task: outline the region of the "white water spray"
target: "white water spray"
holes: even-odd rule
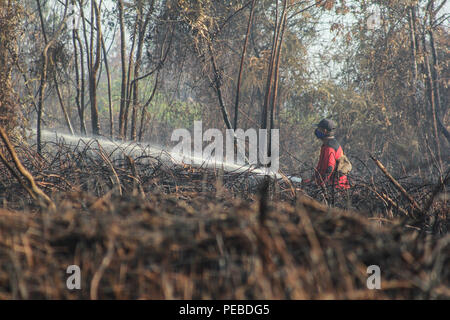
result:
[[[98,143],[105,152],[109,153],[112,157],[119,152],[119,156],[124,154],[134,158],[145,156],[149,156],[157,159],[168,165],[183,165],[188,162],[194,167],[208,168],[213,169],[221,169],[225,172],[240,173],[247,172],[256,178],[259,177],[269,176],[276,180],[284,178],[281,173],[270,171],[270,168],[256,168],[255,166],[243,165],[239,165],[232,163],[217,160],[213,158],[205,158],[201,155],[195,154],[187,158],[184,154],[174,153],[154,144],[146,143],[127,142],[107,139],[99,137],[90,137],[66,134],[55,131],[46,130],[42,130],[41,135],[41,139],[42,143],[50,142],[57,143],[63,141],[65,145],[74,148],[83,148],[89,144],[89,149],[95,150],[98,149],[96,143]],[[286,177],[294,182],[299,183],[303,180],[298,177]],[[33,132],[35,136],[35,130]]]

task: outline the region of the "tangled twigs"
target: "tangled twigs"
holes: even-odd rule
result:
[[[421,212],[423,212],[422,211],[417,203],[407,192],[400,184],[397,180],[395,180],[392,176],[386,169],[381,162],[371,155],[371,158],[379,168],[385,175],[393,184],[402,194],[402,195],[408,199],[408,200],[412,205],[414,210]]]
[[[54,198],[59,214],[44,215],[30,214],[36,209],[20,202],[22,187],[14,181],[15,189],[11,184],[8,164],[20,180],[26,181],[14,166],[10,156],[6,154],[7,166],[0,165],[0,188],[8,206],[0,209],[0,298],[65,299],[234,299],[419,299],[425,297],[448,299],[450,295],[448,219],[446,204],[438,195],[445,186],[437,186],[412,178],[395,178],[415,201],[425,208],[428,200],[435,198],[426,219],[410,222],[409,202],[380,171],[376,180],[360,171],[354,172],[352,189],[336,193],[336,202],[340,210],[315,201],[323,196],[317,186],[304,186],[292,200],[289,181],[265,180],[249,171],[220,173],[216,170],[182,165],[163,160],[170,158],[125,149],[100,147],[93,140],[74,144],[60,141],[45,144],[42,164],[33,161],[34,150],[24,145],[16,150],[23,164],[35,178],[38,187],[55,189]],[[83,271],[82,286],[88,290],[66,291],[66,274],[59,271],[75,262]],[[383,271],[383,290],[366,290],[367,265],[378,264]],[[120,183],[122,195],[115,191]]]
[[[136,167],[135,162],[130,156],[126,155],[125,155],[128,165],[131,169],[133,176],[132,175],[133,181],[133,190],[137,184],[141,196],[145,197],[145,193],[140,180]]]
[[[115,178],[117,187],[120,195],[122,195],[122,188],[120,180],[114,167],[110,160],[105,154],[99,142],[97,140],[98,149],[99,147],[98,153],[104,161],[110,168]]]
[[[8,169],[18,181],[30,195],[33,199],[37,201],[41,207],[47,208],[53,211],[56,207],[52,200],[37,186],[33,177],[29,171],[23,166],[18,157],[16,153],[14,148],[10,142],[8,137],[4,129],[0,126],[0,135],[5,145],[13,160],[14,164],[16,168],[22,176],[28,183],[28,185],[21,179],[19,175],[8,162],[2,152],[0,150],[0,157],[2,161]]]

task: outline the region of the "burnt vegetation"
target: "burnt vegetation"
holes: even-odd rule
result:
[[[446,1],[315,1],[184,1],[6,0],[0,2],[0,299],[450,299],[449,178],[449,33]],[[140,145],[149,142],[169,147],[171,134],[177,128],[192,129],[193,121],[202,119],[204,128],[280,129],[280,179],[258,178],[250,170],[240,173],[170,162],[164,150],[156,157]],[[290,181],[287,176],[312,177],[321,144],[313,137],[314,123],[326,116],[338,122],[336,135],[354,168],[348,176],[352,188],[346,191]],[[66,289],[66,267],[77,264],[82,271],[81,290]],[[380,266],[383,290],[369,290],[366,285],[368,265]],[[48,139],[47,129],[68,133],[78,142],[57,138]],[[371,25],[366,22],[376,8],[381,18]],[[114,149],[101,147],[105,140],[114,141]]]
[[[83,140],[74,148],[70,148],[62,141],[45,145],[43,149],[52,151],[39,156],[33,146],[19,149],[19,157],[35,178],[36,184],[52,198],[56,206],[52,209],[33,200],[6,168],[2,167],[2,189],[7,190],[0,213],[1,264],[0,283],[2,298],[92,299],[103,298],[128,299],[349,299],[422,299],[449,298],[449,265],[448,206],[437,185],[416,185],[405,178],[399,180],[420,208],[415,208],[385,176],[360,176],[347,197],[339,197],[334,206],[325,205],[329,195],[313,188],[299,188],[287,183],[268,180],[252,184],[251,173],[234,173],[183,166],[169,166],[155,158],[144,155],[136,159],[104,153],[93,140]],[[83,271],[82,290],[73,292],[66,289],[65,267],[76,263]],[[366,267],[373,264],[379,265],[383,273],[383,290],[367,290],[366,285]]]

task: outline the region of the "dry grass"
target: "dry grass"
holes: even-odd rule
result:
[[[4,168],[0,166],[1,184],[4,209],[0,209],[0,299],[214,299],[411,299],[450,298],[450,237],[444,228],[429,228],[427,219],[413,220],[396,213],[384,212],[382,204],[364,213],[349,210],[331,209],[297,190],[294,194],[289,186],[268,184],[263,188],[257,186],[244,174],[223,173],[187,167],[168,167],[155,160],[149,163],[143,158],[132,161],[121,159],[106,161],[88,154],[84,148],[70,152],[59,144],[50,157],[39,158],[28,149],[18,150],[23,162],[36,178],[38,184],[52,197],[57,207],[56,212],[41,210],[32,203]],[[73,264],[79,265],[82,273],[82,289],[70,291],[66,287],[66,268]],[[382,290],[367,290],[367,266],[374,264],[381,266]],[[433,217],[440,217],[441,227],[449,225],[445,202],[433,207]],[[357,189],[351,206],[355,207],[371,194]]]

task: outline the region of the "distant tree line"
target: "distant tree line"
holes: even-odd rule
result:
[[[448,5],[446,1],[424,0],[417,1],[253,0],[220,1],[204,0],[1,0],[0,5],[0,123],[10,131],[19,124],[26,127],[36,126],[39,152],[41,148],[40,134],[43,128],[63,125],[71,134],[100,135],[129,140],[165,140],[177,125],[191,123],[200,117],[208,126],[222,128],[279,128],[281,132],[281,153],[285,164],[292,168],[300,164],[293,159],[314,160],[318,142],[312,136],[311,125],[322,117],[332,117],[339,123],[338,135],[349,154],[377,152],[388,161],[405,160],[406,166],[425,161],[431,173],[442,173],[449,157],[449,68]],[[329,47],[316,48],[323,40],[323,25],[330,29]],[[378,25],[370,29],[368,22],[375,8],[379,14]]]

